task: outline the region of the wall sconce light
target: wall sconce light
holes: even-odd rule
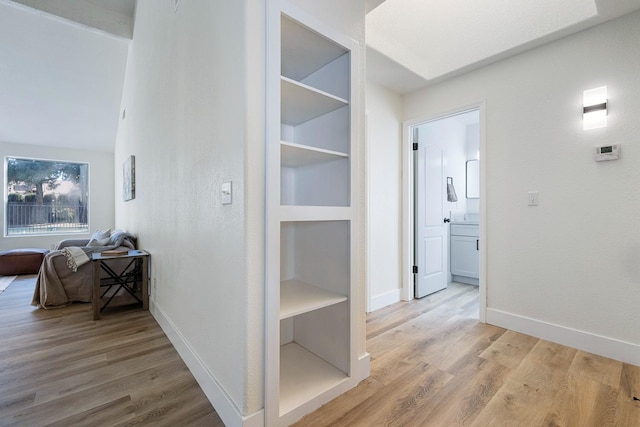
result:
[[[601,87],[583,91],[583,129],[587,130],[599,128],[607,126],[607,86],[603,86]]]

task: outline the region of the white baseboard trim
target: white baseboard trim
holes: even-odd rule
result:
[[[150,301],[150,311],[169,339],[211,403],[226,426],[231,427],[260,427],[264,426],[264,410],[258,411],[248,416],[243,416],[224,390],[216,380],[171,321],[166,315],[163,310],[152,301]]]
[[[487,323],[571,347],[634,365],[640,366],[640,345],[622,341],[537,320],[494,309],[487,308]]]
[[[379,295],[373,296],[370,301],[369,312],[375,311],[376,310],[387,306],[400,301],[401,299],[401,289],[394,289],[396,290],[389,291]]]
[[[370,353],[365,353],[364,355],[359,357],[358,361],[357,372],[357,379],[358,383],[363,380],[370,376]]]

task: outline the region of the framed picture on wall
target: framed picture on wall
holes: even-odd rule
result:
[[[131,155],[123,164],[123,200],[126,201],[131,200],[135,198],[135,156]]]

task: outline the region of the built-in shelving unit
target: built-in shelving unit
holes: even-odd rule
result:
[[[271,63],[276,65],[269,72],[268,159],[267,314],[266,425],[288,425],[329,400],[356,385],[356,313],[355,288],[357,281],[357,232],[357,204],[352,191],[357,178],[354,145],[354,78],[353,57],[356,53],[354,42],[282,2],[278,10],[271,10],[269,47]]]

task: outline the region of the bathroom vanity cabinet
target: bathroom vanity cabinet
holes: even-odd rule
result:
[[[450,268],[452,276],[452,281],[476,285],[479,283],[479,225],[472,223],[452,223],[450,231],[450,249],[451,253],[450,260]]]

